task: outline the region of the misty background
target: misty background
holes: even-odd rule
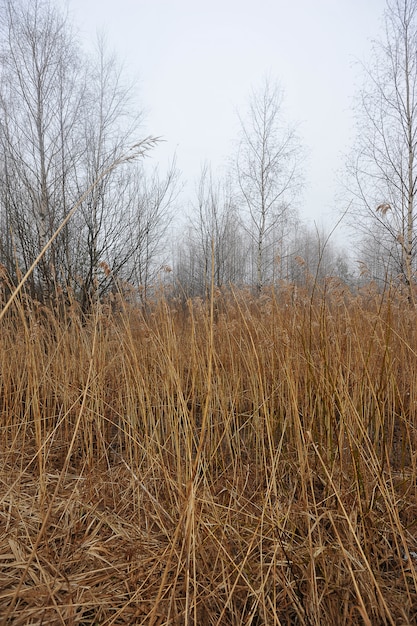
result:
[[[414,219],[417,118],[417,7],[409,0],[378,2],[298,2],[296,6],[282,2],[240,3],[153,2],[122,0],[118,3],[71,0],[0,0],[0,141],[2,149],[0,187],[0,257],[9,291],[22,273],[29,272],[30,295],[46,302],[62,294],[80,302],[84,311],[102,297],[128,292],[144,301],[162,285],[185,297],[206,295],[210,284],[226,289],[231,285],[254,288],[258,294],[266,287],[311,286],[335,277],[351,290],[370,280],[380,289],[393,281],[408,288],[410,297],[417,267]]]
[[[300,216],[310,223],[331,226],[337,221],[339,213],[339,179],[343,177],[344,156],[349,149],[355,133],[353,102],[362,79],[360,63],[368,60],[372,41],[381,34],[385,4],[382,0],[318,0],[299,0],[293,3],[282,0],[259,1],[235,0],[206,2],[191,0],[66,0],[61,3],[73,20],[84,45],[93,47],[98,33],[105,34],[110,48],[114,49],[130,75],[137,79],[138,104],[145,109],[145,127],[151,133],[163,137],[166,141],[154,154],[163,163],[176,154],[178,167],[186,184],[183,202],[189,201],[204,162],[209,161],[215,171],[224,171],[235,150],[239,129],[237,112],[244,113],[251,88],[257,88],[265,76],[278,81],[284,92],[283,108],[286,118],[297,125],[299,135],[306,149],[304,194],[299,201]],[[337,230],[344,242],[342,229]]]

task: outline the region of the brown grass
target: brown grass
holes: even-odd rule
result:
[[[417,314],[398,293],[377,294],[371,287],[353,298],[338,283],[330,282],[312,296],[288,289],[254,298],[250,293],[216,294],[211,302],[168,303],[163,297],[145,311],[123,304],[116,313],[101,305],[85,323],[70,309],[63,319],[22,299],[1,321],[0,348],[0,624],[36,624],[257,625],[411,624],[417,622],[417,444]]]

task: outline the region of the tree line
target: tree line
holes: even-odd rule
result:
[[[85,311],[95,301],[129,286],[144,302],[162,282],[186,296],[204,295],[213,282],[216,286],[249,285],[259,294],[268,284],[300,284],[334,275],[350,285],[359,280],[346,252],[335,246],[326,234],[303,226],[297,211],[304,185],[305,153],[295,128],[286,123],[282,103],[282,91],[276,82],[267,79],[249,95],[247,110],[239,117],[240,131],[238,146],[227,174],[219,180],[207,164],[202,168],[186,226],[180,236],[172,237],[176,214],[182,212],[181,180],[174,161],[163,174],[151,159],[122,158],[144,137],[144,117],[136,101],[134,91],[115,55],[109,52],[104,37],[98,38],[94,55],[82,50],[70,21],[51,0],[2,0],[0,28],[0,258],[3,286],[16,284],[46,245],[47,249],[25,285],[31,296],[46,303],[62,295],[77,300]],[[412,291],[416,269],[416,243],[414,218],[417,99],[417,5],[411,0],[389,0],[386,5],[384,38],[374,45],[372,62],[363,66],[364,82],[357,101],[358,135],[347,164],[344,186],[346,220],[351,220],[357,258],[365,275],[382,285],[395,279]],[[78,201],[80,206],[57,235],[58,228]],[[157,138],[146,143],[149,156]]]

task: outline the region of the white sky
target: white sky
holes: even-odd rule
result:
[[[371,41],[381,35],[385,0],[70,0],[56,0],[67,5],[83,41],[94,42],[97,32],[106,32],[109,45],[124,63],[129,73],[139,78],[141,105],[147,110],[146,133],[165,137],[166,143],[155,154],[163,166],[176,151],[178,167],[191,190],[204,162],[209,159],[215,171],[225,165],[233,152],[238,130],[236,110],[244,111],[251,88],[260,84],[266,75],[278,80],[285,93],[284,106],[288,120],[299,123],[299,134],[309,154],[306,170],[307,185],[300,206],[300,214],[306,221],[331,224],[337,220],[334,212],[338,175],[343,166],[343,153],[347,152],[354,135],[352,101],[361,79],[360,69],[355,60],[369,60]]]

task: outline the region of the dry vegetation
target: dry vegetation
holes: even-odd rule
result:
[[[417,314],[398,293],[379,294],[371,288],[353,297],[331,280],[323,293],[297,293],[290,289],[253,298],[249,293],[215,294],[211,302],[168,303],[163,297],[143,311],[127,305],[112,308],[100,305],[87,321],[74,308],[59,317],[22,299],[3,317],[0,337],[1,401],[0,496],[0,624],[107,624],[281,625],[408,624],[417,622],[417,442],[416,438],[417,378]]]

